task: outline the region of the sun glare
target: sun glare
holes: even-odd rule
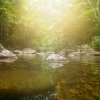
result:
[[[70,0],[28,0],[27,7],[29,11],[31,11],[30,17],[32,14],[32,13],[36,12],[37,14],[37,16],[38,22],[45,26],[48,26],[50,30],[51,27],[51,29],[61,21],[63,17],[65,12],[71,5]]]
[[[29,0],[28,2],[28,6],[29,8],[34,10],[35,9],[36,9],[40,12],[51,14],[56,15],[60,15],[61,11],[62,11],[66,8],[70,6],[70,4],[69,0],[40,0],[42,1],[38,0]]]

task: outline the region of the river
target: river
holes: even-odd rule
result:
[[[65,64],[61,64],[57,63],[53,64],[50,64],[47,62],[42,58],[36,55],[26,55],[24,56],[20,56],[17,60],[13,62],[7,63],[4,62],[0,63],[0,100],[100,100],[100,57],[86,56],[80,57],[68,58],[69,60],[69,62]]]

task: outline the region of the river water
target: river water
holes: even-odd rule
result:
[[[57,63],[51,63],[51,64],[45,61],[46,60],[36,55],[24,55],[26,56],[21,56],[15,61],[6,63],[4,62],[0,63],[0,100],[100,100],[100,57],[85,56],[81,57],[68,58],[69,60],[69,62],[65,64]]]

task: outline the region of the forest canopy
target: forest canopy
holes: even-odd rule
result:
[[[15,48],[19,48],[30,47],[38,49],[45,49],[43,48],[50,49],[61,49],[70,47],[78,45],[90,44],[93,39],[93,37],[98,36],[100,41],[100,0],[0,0],[0,43],[5,45],[9,47],[10,46]]]

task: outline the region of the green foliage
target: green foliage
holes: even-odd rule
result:
[[[53,34],[52,32],[50,33],[48,32],[47,34],[49,35],[45,35],[45,31],[43,34],[35,32],[35,28],[37,28],[37,26],[30,21],[34,20],[34,17],[38,17],[33,13],[32,15],[31,11],[26,9],[24,4],[28,2],[28,0],[0,0],[0,19],[3,19],[1,20],[0,21],[0,43],[13,46],[20,47],[26,47],[43,48],[60,49],[70,47],[77,45],[85,44],[90,42],[92,37],[94,37],[91,44],[93,48],[97,49],[96,50],[100,49],[99,46],[100,46],[99,44],[100,40],[96,37],[94,36],[100,35],[100,0],[72,0],[73,2],[73,6],[70,10],[71,14],[69,12],[68,16],[66,13],[66,20],[64,20],[64,22],[59,28],[64,26],[62,33],[58,32]],[[55,34],[60,34],[58,35],[53,35]],[[27,16],[23,16],[27,14]],[[31,15],[33,16],[28,16]],[[99,40],[99,42],[97,41]],[[66,25],[63,25],[64,24]]]
[[[100,51],[100,36],[96,36],[92,38],[91,46],[95,49],[95,50]]]
[[[7,42],[9,38],[10,34],[10,29],[9,31],[10,25],[10,23],[12,23],[14,15],[13,14],[13,10],[12,6],[13,8],[12,1],[14,0],[10,1],[12,0],[0,0],[0,42],[3,44]],[[1,19],[2,19],[2,20],[1,21]]]

